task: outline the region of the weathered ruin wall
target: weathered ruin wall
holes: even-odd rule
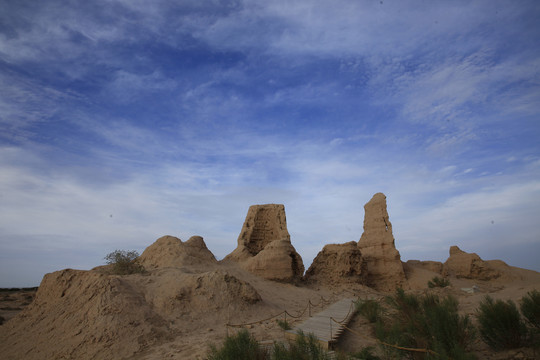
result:
[[[463,251],[457,246],[451,246],[449,250],[449,257],[443,265],[443,275],[448,276],[454,276],[460,278],[483,280],[491,280],[496,279],[508,272],[508,265],[500,260],[496,261],[484,261],[475,253],[468,253]]]
[[[238,246],[232,253],[226,256],[225,260],[238,262],[245,269],[257,275],[270,280],[289,282],[300,279],[304,272],[304,265],[301,257],[296,251],[291,243],[287,225],[284,204],[267,204],[265,205],[252,205],[249,209],[238,239]]]
[[[325,245],[323,249],[317,255],[304,277],[306,281],[320,283],[328,285],[347,284],[365,284],[367,279],[367,265],[361,254],[356,242],[352,241],[344,244],[331,244]]]

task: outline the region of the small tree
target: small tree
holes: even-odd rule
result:
[[[139,256],[138,252],[136,251],[115,250],[105,256],[105,260],[108,265],[112,265],[112,270],[114,274],[121,275],[126,275],[136,273],[142,273],[145,271],[143,266],[136,261]]]

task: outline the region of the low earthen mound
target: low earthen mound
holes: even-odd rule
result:
[[[356,242],[352,241],[344,244],[333,244],[325,245],[323,249],[317,255],[304,277],[309,282],[315,282],[329,285],[354,283],[357,284],[365,284],[367,277],[367,265],[361,254]]]
[[[129,359],[151,347],[176,338],[188,329],[196,329],[210,311],[214,320],[222,324],[226,323],[229,311],[240,313],[261,301],[261,297],[251,285],[223,271],[216,270],[200,273],[186,272],[179,268],[161,268],[144,275],[139,274],[125,276],[109,275],[96,271],[64,270],[49,274],[44,277],[33,303],[12,319],[0,327],[0,354],[6,359]]]
[[[178,269],[168,269],[158,273],[144,284],[145,299],[152,305],[156,312],[168,319],[172,318],[179,319],[187,315],[193,317],[209,311],[216,313],[222,311],[226,312],[230,310],[241,311],[250,305],[261,301],[261,297],[255,289],[249,284],[224,271],[216,270],[200,273],[186,273]]]
[[[4,359],[18,359],[23,353],[25,359],[114,359],[127,358],[147,346],[154,344],[159,340],[167,337],[168,330],[166,322],[152,310],[137,287],[124,279],[94,272],[70,270],[69,269],[45,275],[33,303],[12,320],[2,326],[0,330],[0,351]]]
[[[364,224],[363,222],[364,231],[358,243],[360,251],[367,264],[368,278],[367,276],[368,285],[382,291],[392,291],[401,286],[405,283],[406,278],[399,252],[395,246],[395,242],[392,231],[392,227],[387,210],[386,197],[383,193],[377,193],[372,198],[364,207],[365,211]]]
[[[179,238],[167,235],[158,239],[142,253],[138,260],[141,265],[148,270],[159,268],[172,267],[179,267],[212,263],[214,264],[218,262],[207,247],[202,237],[198,236],[193,236],[187,242],[182,242]]]
[[[265,279],[290,282],[298,280],[302,277],[304,270],[303,260],[292,245],[287,228],[284,204],[267,204],[265,205],[252,205],[249,209],[238,239],[238,246],[233,252],[226,256],[224,260],[237,262],[243,268]]]
[[[451,246],[449,251],[450,255],[443,266],[443,275],[448,276],[453,276],[460,278],[483,280],[491,280],[500,278],[503,275],[509,275],[510,267],[505,263],[499,260],[493,261],[484,261],[475,253],[467,253],[463,251],[457,246]]]

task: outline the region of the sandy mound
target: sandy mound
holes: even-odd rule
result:
[[[365,204],[364,231],[359,241],[358,246],[362,255],[367,262],[368,278],[367,277],[368,285],[380,290],[392,290],[404,284],[406,279],[399,252],[395,246],[395,241],[392,232],[392,227],[387,210],[386,197],[383,193],[376,193],[369,202]]]
[[[4,325],[0,334],[0,349],[5,359],[62,359],[91,358],[108,359],[125,358],[145,347],[156,343],[159,338],[165,337],[168,331],[166,322],[152,310],[145,300],[139,289],[126,279],[104,275],[94,272],[78,271],[69,269],[48,274],[44,277],[33,303],[14,319]]]
[[[362,284],[366,283],[367,271],[366,263],[363,259],[356,242],[352,241],[344,244],[333,244],[325,245],[322,251],[318,253],[312,264],[305,275],[305,279],[310,282],[314,282],[328,284],[344,284],[351,283]]]
[[[0,351],[5,359],[127,359],[149,347],[170,341],[187,329],[197,329],[201,318],[208,317],[211,312],[212,322],[226,323],[228,312],[241,312],[260,301],[261,297],[252,286],[225,272],[216,270],[202,273],[185,273],[180,269],[168,268],[154,271],[146,275],[115,276],[92,271],[65,270],[46,275],[41,283],[34,302],[15,318],[0,327]]]
[[[260,301],[261,297],[251,285],[223,271],[217,270],[201,273],[186,273],[179,269],[168,269],[157,272],[147,279],[142,279],[146,301],[151,304],[153,309],[162,317],[180,319],[184,316],[195,316],[208,311],[216,312],[229,310],[240,311],[250,305]]]
[[[166,235],[158,239],[144,251],[138,260],[147,270],[168,267],[179,267],[212,263],[217,263],[215,257],[208,249],[202,237],[198,236],[194,236],[184,243],[178,238]]]
[[[288,282],[300,279],[304,272],[304,265],[301,257],[292,246],[287,228],[284,204],[267,204],[265,205],[254,205],[249,208],[242,230],[238,238],[238,247],[224,259],[237,262],[245,269],[257,275],[270,280],[284,281]]]
[[[506,277],[511,276],[510,271],[510,267],[505,263],[499,260],[488,261],[484,261],[475,253],[467,253],[463,251],[456,246],[451,246],[449,252],[451,254],[443,266],[443,274],[446,276],[453,276],[460,278],[483,280],[491,280],[499,278],[504,275]]]

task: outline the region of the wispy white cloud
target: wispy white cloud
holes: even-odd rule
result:
[[[3,85],[0,88],[0,124],[14,128],[23,128],[32,123],[44,121],[52,116],[59,109],[58,102],[65,101],[73,97],[70,93],[61,92],[51,87],[29,79],[20,79],[13,73],[9,71],[4,71],[0,73],[0,81]]]
[[[492,23],[498,11],[504,12],[508,19],[518,17],[521,13],[514,7],[506,6],[504,2],[493,3],[479,2],[465,6],[461,3],[429,4],[419,4],[407,1],[365,2],[335,1],[303,1],[292,3],[284,1],[261,2],[257,1],[244,1],[242,7],[214,20],[211,24],[202,22],[195,34],[215,47],[236,49],[259,48],[278,54],[328,56],[332,57],[355,54],[368,57],[374,60],[383,56],[399,56],[442,39],[460,40],[476,28]],[[449,42],[448,47],[452,48],[456,45]],[[481,43],[478,38],[474,45]]]
[[[166,78],[162,73],[155,71],[150,74],[138,74],[132,73],[122,70],[118,70],[115,74],[114,79],[106,85],[106,86],[103,90],[105,96],[113,97],[122,103],[127,104],[135,102],[144,95],[150,94],[154,94],[158,92],[170,92],[175,90],[178,85],[174,79]]]
[[[141,250],[157,237],[168,233],[186,238],[196,233],[205,237],[211,250],[220,258],[233,249],[248,206],[257,203],[285,203],[293,242],[308,264],[325,243],[358,240],[362,232],[363,206],[375,192],[386,192],[397,244],[405,257],[442,258],[450,245],[466,241],[465,251],[479,251],[492,238],[489,249],[505,249],[509,236],[528,246],[537,241],[530,214],[537,214],[539,157],[536,141],[540,95],[538,73],[539,56],[533,42],[538,33],[527,22],[538,9],[529,2],[520,7],[501,2],[449,3],[317,1],[169,2],[111,0],[72,7],[57,3],[29,8],[8,1],[0,4],[0,21],[8,25],[0,31],[0,197],[0,245],[11,261],[18,261],[33,248],[44,252],[51,248],[75,257],[85,266],[96,265],[111,247],[133,247]],[[53,255],[42,265],[47,269],[78,264]],[[92,256],[78,255],[82,248]]]
[[[6,239],[18,237],[28,241],[2,245],[12,250],[30,247],[55,248],[68,253],[77,249],[88,248],[97,263],[101,256],[112,248],[136,248],[141,250],[159,236],[169,234],[187,238],[195,233],[204,236],[211,250],[221,258],[233,249],[248,207],[253,204],[275,202],[285,204],[293,242],[308,264],[325,243],[358,240],[362,232],[363,206],[375,192],[382,191],[388,195],[389,209],[395,232],[396,242],[404,257],[442,258],[450,245],[466,243],[465,250],[478,251],[490,239],[498,243],[513,232],[518,232],[517,225],[526,220],[519,241],[525,244],[535,242],[532,218],[538,210],[539,185],[529,179],[524,182],[487,188],[498,178],[494,177],[476,180],[478,191],[470,191],[458,178],[462,170],[455,165],[442,167],[435,171],[410,162],[402,163],[389,157],[383,162],[338,146],[329,150],[327,143],[300,143],[292,152],[277,139],[252,138],[252,145],[262,141],[267,143],[265,148],[260,148],[243,164],[206,164],[180,161],[162,162],[151,170],[138,173],[128,164],[121,164],[131,175],[127,180],[98,184],[89,183],[61,171],[45,174],[31,168],[31,164],[40,160],[17,149],[3,149],[4,159],[0,188],[2,196],[2,236]],[[234,142],[220,144],[223,152],[234,152]],[[487,233],[493,219],[498,229],[496,234]],[[283,173],[288,175],[277,182],[269,177],[281,178]],[[254,163],[267,157],[263,165]],[[18,164],[11,161],[26,159]]]
[[[518,253],[529,267],[534,263],[533,259],[527,255],[527,249],[538,243],[538,235],[536,231],[535,219],[539,210],[537,205],[540,198],[540,184],[536,181],[527,182],[498,187],[480,189],[471,193],[461,194],[448,198],[443,204],[409,217],[403,216],[399,221],[402,252],[408,260],[423,253],[436,255],[437,260],[445,260],[448,252],[435,251],[438,248],[447,250],[450,245],[457,245],[469,252],[476,252],[485,258],[516,258]]]

